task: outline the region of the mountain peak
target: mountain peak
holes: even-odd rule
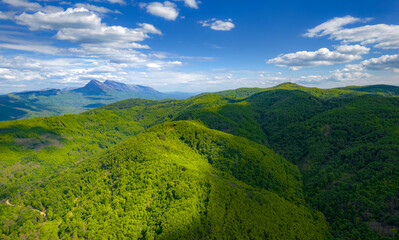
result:
[[[106,80],[105,82],[101,82],[97,80],[92,80],[83,87],[74,90],[72,91],[79,92],[80,92],[86,95],[106,95],[106,93],[111,91],[126,92],[132,91],[130,92],[141,92],[154,93],[158,93],[157,91],[149,87],[137,85],[129,85],[122,83],[110,80]]]
[[[295,83],[287,82],[285,82],[280,84],[276,86],[275,87],[275,88],[288,87],[301,87],[301,86]]]
[[[73,91],[78,92],[80,92],[86,95],[102,95],[106,94],[107,93],[105,92],[110,90],[108,86],[107,86],[103,83],[97,80],[91,80],[91,81],[84,86],[84,87],[73,90]]]
[[[103,83],[97,80],[91,80],[90,82],[86,84],[86,86],[89,85],[99,85],[103,84]]]

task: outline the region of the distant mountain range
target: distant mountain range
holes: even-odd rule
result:
[[[193,95],[192,93],[183,93],[179,92],[171,93],[165,93],[159,92],[150,87],[139,85],[131,85],[109,80],[102,82],[96,80],[92,80],[83,87],[72,89],[48,89],[36,91],[28,91],[8,94],[0,96],[0,121],[47,116],[53,116],[67,114],[74,114],[122,100],[133,98],[141,98],[154,100],[169,99],[184,99]]]
[[[138,85],[129,85],[122,83],[108,80],[104,82],[102,82],[95,80],[93,80],[83,87],[73,90],[71,91],[83,93],[85,95],[106,95],[108,91],[109,92],[115,91],[120,92],[135,92],[151,94],[157,95],[161,94],[161,93],[149,87]]]

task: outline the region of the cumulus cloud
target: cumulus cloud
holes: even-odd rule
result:
[[[360,55],[367,54],[370,52],[370,48],[365,47],[360,45],[341,45],[337,47],[336,48],[337,52],[354,55]]]
[[[185,5],[186,6],[190,8],[198,9],[198,3],[200,3],[196,0],[173,0],[176,1],[184,1]]]
[[[142,29],[143,32],[148,33],[162,35],[162,32],[156,28],[151,24],[145,23],[138,23],[138,24]]]
[[[139,23],[140,28],[131,29],[119,26],[107,26],[101,22],[101,18],[94,13],[85,8],[79,7],[81,8],[68,8],[67,10],[54,13],[49,13],[39,12],[32,14],[24,13],[15,17],[17,23],[21,25],[26,25],[32,30],[40,30],[42,29],[57,30],[56,38],[60,40],[67,40],[72,42],[98,44],[105,43],[115,43],[124,44],[142,40],[149,38],[148,34],[161,34],[161,32],[152,25],[145,23]]]
[[[178,17],[179,13],[174,3],[167,1],[163,2],[165,3],[158,2],[154,2],[147,4],[141,4],[141,7],[145,7],[147,12],[153,15],[161,17],[168,20],[174,20]]]
[[[294,53],[283,54],[275,58],[268,60],[267,63],[271,63],[281,67],[288,67],[292,70],[298,70],[303,67],[316,66],[329,65],[333,65],[339,63],[343,63],[361,59],[361,54],[368,53],[369,49],[364,49],[360,46],[341,46],[337,48],[337,51],[331,51],[326,48],[322,48],[316,51],[301,51]]]
[[[335,79],[331,78],[331,76],[313,75],[307,75],[305,76],[300,76],[299,78],[295,79],[294,79],[296,83],[303,84],[318,84],[327,82],[331,81],[335,81]]]
[[[34,14],[23,13],[15,17],[17,24],[28,26],[32,30],[48,29],[52,30],[65,29],[93,29],[101,25],[101,18],[94,13],[84,8],[68,8],[67,10],[53,13],[45,13],[40,11]]]
[[[384,55],[380,57],[376,58],[372,58],[367,60],[364,60],[361,64],[365,69],[370,70],[392,70],[396,72],[399,72],[399,54],[394,54],[396,55]]]
[[[355,43],[357,42],[363,45],[374,45],[374,47],[384,49],[399,49],[399,25],[375,24],[377,25],[366,25],[358,27],[350,28],[344,28],[344,26],[350,24],[350,23],[363,22],[370,20],[371,19],[362,19],[356,18],[349,16],[341,18],[335,18],[324,23],[314,28],[307,31],[303,36],[309,37],[313,37],[330,36],[330,38],[345,43]]]
[[[204,27],[209,27],[214,30],[219,31],[228,31],[232,30],[235,26],[232,21],[232,19],[220,20],[214,18],[212,19],[198,22]]]
[[[82,7],[77,8],[70,8],[64,11],[53,13],[38,12],[33,14],[24,13],[16,17],[16,23],[28,26],[32,31],[41,30],[52,30],[56,31],[55,38],[59,40],[63,40],[78,43],[80,46],[62,50],[62,54],[70,56],[105,59],[113,63],[126,63],[128,67],[137,68],[146,68],[148,63],[151,62],[151,57],[135,49],[150,49],[148,45],[136,43],[150,37],[150,34],[162,35],[162,32],[152,25],[147,23],[138,23],[138,28],[128,28],[120,26],[107,26],[97,14]],[[2,44],[0,47],[5,48],[29,51],[30,50],[47,54],[53,54],[59,49],[53,48],[39,47],[35,49],[32,44],[24,46],[21,44]],[[158,61],[157,64],[164,68],[174,65],[164,61]]]
[[[148,37],[146,30],[142,28],[130,29],[124,27],[118,26],[103,26],[98,29],[84,29],[66,28],[60,29],[56,35],[56,38],[60,40],[67,40],[73,42],[94,44],[111,43],[119,42],[124,43],[135,41],[142,41]]]
[[[198,9],[198,2],[195,0],[184,0],[186,6],[190,7],[191,8]]]
[[[159,64],[153,63],[148,63],[146,66],[149,68],[158,69],[156,70],[161,70],[161,66]]]
[[[329,78],[339,81],[343,82],[344,81],[362,81],[372,76],[369,73],[365,72],[363,68],[360,68],[356,65],[347,65],[345,68],[341,69],[337,69],[331,72],[331,77]]]

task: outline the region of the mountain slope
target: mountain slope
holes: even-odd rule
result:
[[[382,95],[387,96],[398,96],[399,94],[399,88],[398,86],[382,85],[372,85],[368,86],[353,86],[349,87],[341,88],[340,89],[357,91],[373,93]]]
[[[394,237],[399,226],[397,208],[393,206],[397,201],[399,194],[398,156],[399,142],[399,97],[387,98],[369,95],[337,98],[329,100],[321,99],[304,92],[296,90],[271,90],[258,93],[238,102],[211,108],[197,109],[180,115],[178,119],[194,119],[199,120],[211,128],[243,136],[268,146],[299,166],[303,173],[306,199],[317,209],[324,213],[331,226],[334,236],[338,238],[387,239]]]
[[[20,228],[19,233],[25,236],[34,236],[64,238],[72,237],[85,238],[99,238],[136,239],[140,238],[171,239],[196,239],[200,238],[221,239],[241,238],[298,239],[325,239],[327,235],[327,227],[322,215],[304,206],[301,196],[300,175],[297,168],[263,146],[254,144],[245,139],[208,129],[196,123],[188,122],[175,122],[157,126],[122,143],[101,156],[93,158],[64,173],[53,179],[47,181],[20,200],[12,199],[19,207],[1,206],[7,215],[17,211],[28,212],[24,215],[33,225],[30,229]],[[7,226],[13,229],[23,215],[9,219]],[[46,213],[46,219],[38,213],[33,214],[27,205]],[[18,236],[15,230],[13,236]],[[30,218],[28,213],[35,216]]]
[[[241,88],[233,90],[228,90],[215,93],[223,96],[241,99],[248,97],[256,93],[267,91],[276,90],[296,90],[308,93],[318,98],[327,100],[329,99],[336,98],[349,97],[372,94],[386,96],[399,96],[399,87],[395,86],[385,85],[375,85],[360,87],[347,87],[339,88],[325,89],[304,87],[300,85],[293,83],[283,83],[274,87],[268,88]]]

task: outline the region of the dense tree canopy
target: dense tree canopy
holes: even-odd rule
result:
[[[204,94],[184,100],[157,100],[131,99],[104,106],[81,114],[0,122],[0,235],[6,239],[35,238],[181,239],[221,239],[225,238],[252,239],[322,239],[331,237],[337,239],[394,239],[398,237],[399,219],[399,99],[395,88],[390,86],[351,87],[340,89],[305,88],[294,84],[285,84],[269,89],[240,89],[211,94]]]

